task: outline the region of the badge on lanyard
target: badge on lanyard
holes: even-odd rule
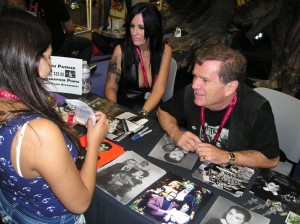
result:
[[[146,92],[144,98],[146,100],[149,98],[151,93],[150,92]]]

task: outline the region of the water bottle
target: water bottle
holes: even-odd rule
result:
[[[89,93],[91,89],[90,74],[90,68],[87,62],[88,61],[83,61],[82,68],[82,94],[85,95]]]

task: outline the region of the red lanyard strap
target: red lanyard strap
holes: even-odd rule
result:
[[[1,89],[0,92],[0,98],[4,98],[12,100],[19,101],[21,100],[19,97],[12,93],[8,91]]]
[[[218,130],[211,143],[215,145],[220,135],[221,131],[225,125],[230,116],[235,105],[237,101],[237,95],[235,95],[232,100],[222,120]],[[209,143],[209,141],[206,134],[205,127],[205,112],[204,114],[205,107],[202,106],[201,109],[200,113],[201,119],[201,125],[203,132],[203,134],[205,142]]]
[[[142,70],[143,74],[143,76],[146,88],[150,89],[148,88],[150,88],[149,82],[147,76],[146,70],[144,64],[141,54],[140,50],[136,47],[135,50],[136,48],[137,55],[138,55]]]

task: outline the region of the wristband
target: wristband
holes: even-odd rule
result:
[[[68,123],[70,127],[73,127],[74,123],[74,118],[75,114],[74,113],[69,113],[68,116],[67,124]]]
[[[138,112],[144,116],[148,116],[148,114],[149,114],[146,110],[142,109]]]

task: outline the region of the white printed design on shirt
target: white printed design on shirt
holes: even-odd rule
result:
[[[228,147],[229,129],[223,128],[218,139],[216,143],[216,146],[223,149],[227,149]],[[207,137],[209,142],[212,142],[219,128],[219,126],[210,126],[205,123],[205,128]],[[201,127],[200,128],[200,135],[199,135],[201,140],[204,141],[203,131]]]

